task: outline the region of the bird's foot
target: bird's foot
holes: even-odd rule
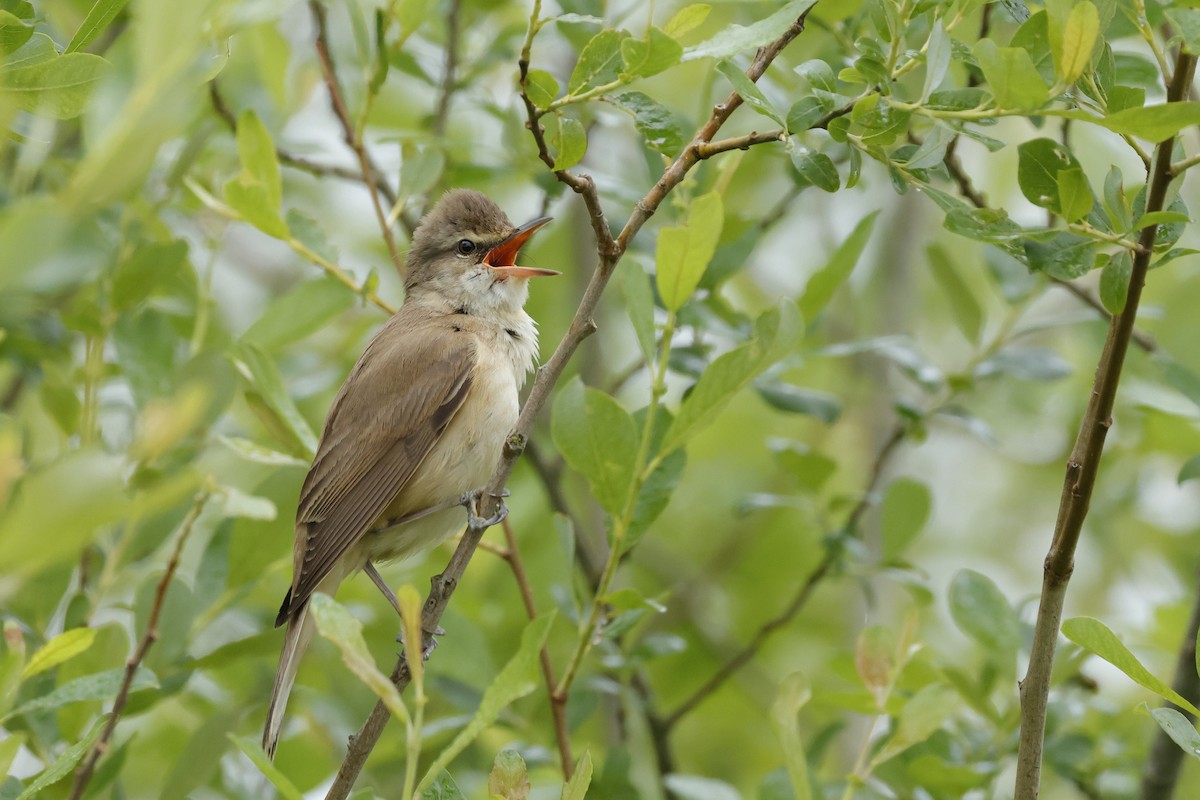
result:
[[[423,661],[427,661],[432,653],[438,645],[437,636],[442,636],[446,635],[446,631],[439,626],[432,631],[424,631],[429,637],[429,642],[428,646],[424,647],[421,652]],[[395,639],[399,643],[404,644],[404,631],[402,629]],[[405,649],[407,652],[407,645]]]
[[[499,500],[499,507],[495,514],[485,519],[480,517],[477,512],[479,500],[486,494],[485,489],[476,489],[465,493],[460,499],[460,503],[466,508],[469,527],[477,529],[484,529],[500,523],[508,516],[509,511],[504,499],[511,494],[506,488],[498,495],[491,495]]]

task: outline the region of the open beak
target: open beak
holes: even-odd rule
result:
[[[501,280],[508,277],[523,278],[560,275],[558,271],[540,268],[516,266],[515,262],[518,252],[534,232],[550,221],[551,217],[540,217],[517,228],[510,236],[490,250],[482,260]]]

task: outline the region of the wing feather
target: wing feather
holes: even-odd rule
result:
[[[443,321],[406,306],[384,326],[367,348],[333,402],[314,461],[301,492],[297,515],[293,582],[286,608],[289,614],[300,608],[341,557],[363,536],[410,479],[462,405],[471,387],[476,355],[472,336],[459,334]]]

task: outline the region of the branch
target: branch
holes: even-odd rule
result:
[[[461,0],[451,0],[446,18],[447,36],[443,77],[432,126],[435,137],[440,138],[444,135],[452,96],[455,90],[459,40],[459,20],[461,9]]]
[[[326,165],[292,153],[276,146],[276,156],[280,163],[318,177],[333,177],[362,184],[363,179],[361,172],[336,165]],[[237,118],[229,107],[220,91],[217,79],[209,81],[209,94],[215,113],[234,134],[237,129]],[[396,202],[397,194],[381,176],[376,175],[374,186],[381,196],[391,204]],[[410,235],[415,226],[415,221],[402,214],[400,221]]]
[[[330,96],[331,106],[341,125],[344,140],[358,157],[363,181],[368,190],[379,226],[392,260],[402,278],[405,273],[405,263],[397,248],[393,233],[379,199],[376,176],[379,172],[366,150],[361,137],[352,123],[336,74],[329,49],[325,11],[319,0],[308,0],[316,31],[315,47],[325,83]],[[395,203],[393,197],[389,202]]]
[[[706,159],[718,154],[732,150],[747,150],[752,145],[782,141],[787,133],[782,130],[776,130],[763,133],[754,131],[744,135],[696,145],[696,152],[699,159]]]
[[[77,771],[69,800],[81,800],[92,777],[97,763],[106,750],[126,704],[134,678],[147,653],[158,637],[157,627],[169,585],[177,569],[182,550],[209,496],[209,492],[206,488],[196,495],[192,506],[183,521],[165,571],[157,585],[145,632],[134,654],[126,663],[125,674],[102,733]]]
[[[570,781],[574,766],[574,760],[571,753],[570,736],[565,703],[559,701],[554,692],[555,682],[552,664],[547,646],[543,645],[540,651],[540,660],[549,699],[564,780]],[[507,545],[507,552],[504,557],[512,572],[517,584],[528,616],[531,621],[537,618],[537,611],[530,583],[521,558],[517,541],[509,521],[504,519],[502,525]]]
[[[1159,727],[1143,772],[1141,781],[1140,800],[1169,800],[1173,796],[1183,761],[1184,750]],[[1200,703],[1200,679],[1196,665],[1197,635],[1200,630],[1200,584],[1196,586],[1191,614],[1180,646],[1172,689],[1194,704]],[[1194,717],[1189,711],[1171,705],[1194,723]]]
[[[576,175],[566,170],[554,170],[556,178],[579,194],[588,212],[596,239],[597,263],[576,312],[554,353],[537,371],[533,385],[480,501],[479,516],[486,519],[498,510],[501,493],[527,443],[535,421],[561,375],[580,344],[597,329],[592,317],[619,259],[647,219],[699,160],[695,146],[710,142],[742,99],[734,92],[725,102],[715,106],[712,115],[687,148],[635,207],[619,238],[612,237],[594,181],[588,175]],[[469,526],[445,569],[431,580],[431,588],[423,610],[422,627],[425,631],[436,630],[448,602],[461,579],[485,529]],[[390,715],[383,703],[379,701],[359,732],[351,737],[347,755],[328,793],[327,800],[345,800]],[[519,58],[521,97],[528,116],[528,125],[543,163],[554,169],[535,108],[525,89],[528,74],[530,53],[541,3],[535,2],[529,30]],[[759,50],[746,75],[755,82],[779,53],[803,30],[807,10],[775,41]],[[401,691],[410,682],[407,667],[402,656],[391,676]],[[427,633],[426,644],[433,638]]]
[[[1097,369],[1093,388],[1067,468],[1052,542],[1044,563],[1044,578],[1028,669],[1020,685],[1021,724],[1015,790],[1015,800],[1034,800],[1038,797],[1047,706],[1051,674],[1067,586],[1074,567],[1073,559],[1093,492],[1123,364],[1131,338],[1158,226],[1152,224],[1141,231],[1139,252],[1134,255],[1125,308],[1112,319]],[[1170,179],[1171,152],[1176,137],[1172,136],[1157,145],[1154,169],[1148,180],[1146,212],[1162,211]],[[1188,92],[1196,66],[1196,57],[1179,52],[1166,102],[1178,102]]]
[[[774,633],[784,627],[801,611],[817,586],[830,573],[840,556],[840,548],[835,540],[828,548],[822,560],[799,588],[787,606],[778,614],[759,627],[751,641],[724,663],[708,680],[663,718],[662,723],[667,729],[672,728],[684,717],[720,688],[733,674],[758,653]],[[842,529],[842,536],[857,537],[861,518],[872,505],[872,498],[887,466],[908,432],[904,424],[898,424],[887,438],[877,454],[864,491],[858,502],[851,511]]]

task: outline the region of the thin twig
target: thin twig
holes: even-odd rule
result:
[[[209,491],[205,489],[196,495],[192,506],[183,521],[165,571],[157,585],[145,632],[133,656],[126,662],[125,673],[107,721],[99,738],[77,771],[70,800],[81,800],[92,777],[97,763],[106,750],[129,697],[134,677],[152,645],[158,638],[158,623],[165,601],[167,591],[177,569],[183,548],[209,497]]]
[[[587,210],[596,237],[597,263],[568,329],[551,357],[539,368],[529,394],[481,500],[479,513],[484,519],[497,511],[501,492],[525,447],[535,422],[564,369],[583,340],[597,329],[592,317],[615,267],[636,233],[666,197],[699,161],[695,146],[709,142],[741,100],[735,92],[724,102],[714,107],[713,114],[685,150],[635,207],[619,238],[613,239],[594,181],[588,176],[554,169],[556,178],[579,194]],[[422,613],[423,631],[435,631],[452,594],[463,575],[484,529],[469,525],[445,570],[431,580],[431,588]],[[341,800],[347,796],[389,717],[388,709],[379,701],[359,732],[351,737],[347,755],[327,795],[327,800]],[[542,161],[553,170],[554,161],[549,155],[543,131],[537,121],[537,110],[525,91],[529,67],[530,52],[540,3],[535,2],[529,30],[519,60],[521,96],[527,112],[528,124]],[[753,81],[757,80],[783,48],[802,32],[807,10],[777,40],[760,49],[746,74]],[[408,670],[402,657],[393,672],[394,681],[400,690],[408,685]]]
[[[392,230],[379,199],[376,176],[379,171],[365,148],[360,131],[355,130],[338,81],[329,48],[325,11],[319,0],[310,0],[309,5],[316,31],[315,47],[332,108],[341,125],[344,141],[356,155],[360,165],[362,181],[368,190],[381,232],[392,260],[402,278],[405,273],[405,262],[397,247]]]
[[[696,145],[696,154],[701,159],[706,159],[718,154],[732,150],[748,150],[752,145],[781,141],[787,135],[783,129],[765,132],[753,131],[743,135]]]
[[[1053,539],[1044,562],[1044,578],[1027,673],[1020,684],[1021,725],[1015,787],[1015,800],[1036,800],[1039,791],[1047,707],[1051,674],[1067,587],[1074,567],[1074,555],[1094,490],[1105,439],[1111,424],[1115,397],[1141,297],[1157,231],[1157,224],[1142,229],[1140,240],[1142,250],[1134,256],[1125,307],[1120,314],[1113,317],[1099,362],[1091,395],[1067,467]],[[1175,135],[1157,145],[1154,168],[1148,180],[1146,213],[1162,211],[1170,179],[1170,161]],[[1188,92],[1196,66],[1196,57],[1180,52],[1167,95],[1167,103],[1180,101]]]
[[[760,626],[749,642],[722,665],[710,678],[663,718],[663,724],[668,729],[673,728],[679,721],[720,688],[733,674],[758,653],[775,632],[785,627],[803,608],[815,589],[833,569],[841,555],[838,543],[834,542],[783,610]],[[885,470],[907,433],[907,427],[898,423],[878,451],[862,495],[848,516],[842,530],[842,536],[857,538],[862,517],[872,505],[875,492]]]
[[[1174,794],[1185,752],[1163,729],[1159,728],[1142,773],[1140,800],[1170,800]],[[1200,579],[1194,590],[1193,605],[1177,658],[1174,681],[1172,687],[1178,694],[1194,704],[1200,704],[1200,677],[1196,668],[1197,635],[1200,630]],[[1185,709],[1170,705],[1194,723],[1195,717]]]
[[[317,177],[333,177],[362,184],[363,179],[361,171],[340,166],[323,164],[276,147],[276,155],[281,164],[307,173]],[[210,100],[216,114],[232,132],[237,133],[237,118],[226,102],[220,90],[217,80],[213,79],[209,83]],[[375,174],[375,189],[390,205],[396,202],[397,194],[380,174]],[[415,227],[415,221],[405,214],[398,219],[410,235]]]
[[[544,644],[539,655],[554,724],[554,728],[564,780],[570,780],[574,766],[574,760],[571,753],[570,736],[565,704],[557,701],[554,691],[556,683],[548,648]],[[532,589],[520,553],[518,543],[509,520],[507,518],[501,522],[507,545],[506,561],[509,565],[519,589],[529,620],[535,620],[538,616]]]
[[[444,135],[448,118],[451,100],[455,90],[459,43],[459,21],[461,9],[461,0],[451,0],[446,16],[447,32],[447,39],[442,81],[432,125],[433,134],[439,139]]]

